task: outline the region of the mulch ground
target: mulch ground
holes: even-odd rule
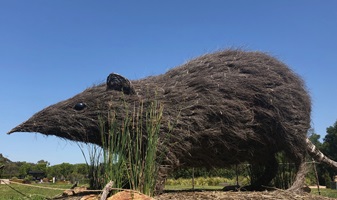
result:
[[[159,196],[155,197],[156,200],[175,200],[173,199],[182,200],[212,200],[224,199],[227,200],[272,200],[276,199],[283,200],[326,200],[334,198],[329,198],[316,195],[308,194],[309,193],[301,194],[297,194],[290,192],[282,190],[276,190],[278,191],[252,192],[235,192],[213,191],[207,191],[189,192],[185,192],[165,193]]]
[[[214,191],[182,191],[168,192],[154,197],[155,200],[218,200],[222,199],[227,200],[286,200],[325,200],[334,199],[336,198],[331,198],[315,195],[308,193],[298,194],[283,190],[274,190],[276,191],[253,192],[236,192]],[[62,199],[63,200],[81,200],[83,196],[70,196],[66,197],[57,198],[58,200]]]

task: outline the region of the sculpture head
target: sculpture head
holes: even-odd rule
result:
[[[125,102],[137,100],[137,96],[134,89],[129,80],[117,74],[113,73],[107,77],[106,84],[97,85],[87,89],[73,97],[50,106],[33,115],[31,118],[9,131],[8,134],[16,132],[37,132],[46,135],[52,135],[75,141],[87,142],[101,145],[101,140],[99,122],[99,117],[106,117],[109,109],[120,111],[123,107],[121,99]]]

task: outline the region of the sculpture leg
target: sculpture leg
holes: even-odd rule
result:
[[[305,160],[303,155],[302,157],[304,158],[300,158],[296,163],[297,173],[294,181],[291,187],[287,189],[290,191],[299,192],[301,192],[304,185],[305,177],[305,176],[307,172]]]
[[[156,179],[155,192],[153,192],[157,195],[162,194],[164,190],[165,184],[167,177],[168,173],[172,170],[169,167],[165,166],[160,166],[158,172],[158,174]]]

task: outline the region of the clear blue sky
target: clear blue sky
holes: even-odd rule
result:
[[[110,72],[116,72],[132,79],[137,79],[152,75],[160,74],[201,54],[231,47],[241,47],[247,50],[258,50],[270,53],[287,64],[304,79],[311,94],[313,103],[312,126],[323,138],[326,133],[326,128],[337,120],[337,0],[284,0],[280,1],[262,0],[209,0],[199,1],[193,0],[147,1],[110,1],[62,0],[53,1],[39,0],[0,0],[0,153],[13,161],[26,161],[35,163],[42,159],[49,161],[52,165],[64,162],[75,163],[84,163],[84,158],[78,146],[74,143],[54,137],[48,137],[32,133],[15,133],[11,135],[6,134],[10,129],[24,121],[36,112],[47,106],[68,98],[93,85],[104,81]]]

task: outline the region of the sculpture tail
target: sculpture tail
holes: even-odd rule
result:
[[[323,154],[307,137],[306,141],[307,147],[307,151],[308,153],[312,158],[318,162],[320,162],[324,163],[328,165],[336,170],[337,170],[337,162],[332,160]]]

